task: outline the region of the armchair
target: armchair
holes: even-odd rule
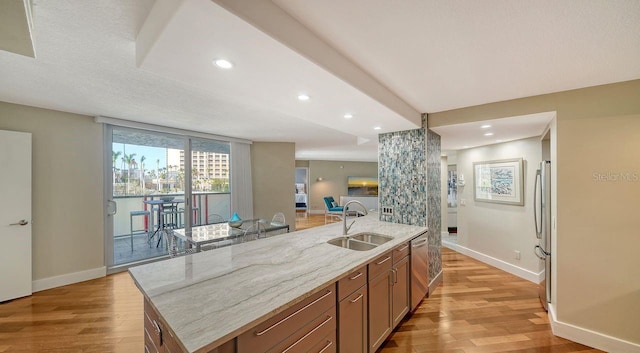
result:
[[[326,225],[328,219],[333,217],[337,217],[341,219],[343,211],[343,206],[339,206],[332,196],[328,196],[323,198],[325,205],[325,223]]]

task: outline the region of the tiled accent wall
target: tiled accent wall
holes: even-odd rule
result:
[[[440,136],[434,132],[426,129],[426,113],[422,118],[423,128],[419,129],[383,134],[379,134],[379,193],[380,207],[391,206],[395,209],[393,215],[387,216],[380,211],[380,220],[390,222],[423,226],[427,226],[429,230],[429,280],[433,281],[442,270],[441,255],[441,167],[440,163],[441,145]]]
[[[427,223],[429,230],[429,279],[432,280],[439,274],[442,269],[441,260],[441,182],[441,140],[440,136],[431,130],[427,130],[426,135],[426,154],[427,166],[426,170],[427,188]]]
[[[389,222],[422,226],[427,226],[426,213],[427,209],[426,176],[426,150],[425,132],[421,129],[388,133],[379,135],[379,160],[378,164],[379,184],[379,197],[380,207],[393,206],[393,216],[383,215],[380,208],[380,220]]]

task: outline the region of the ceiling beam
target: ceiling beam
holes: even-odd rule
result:
[[[2,0],[0,3],[0,50],[11,52],[21,55],[35,58],[35,50],[32,35],[32,30],[33,26],[32,19],[32,7],[31,0]]]
[[[288,47],[346,82],[403,117],[417,126],[421,126],[421,113],[414,108],[364,70],[343,55],[302,24],[270,0],[211,0]]]

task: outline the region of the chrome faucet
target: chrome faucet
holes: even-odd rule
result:
[[[342,215],[343,221],[343,236],[346,236],[351,227],[355,222],[355,219],[348,227],[347,225],[347,221],[346,221],[348,205],[352,203],[356,203],[360,205],[364,211],[364,215],[368,214],[366,207],[359,201],[355,200],[349,200],[343,207],[343,211]]]

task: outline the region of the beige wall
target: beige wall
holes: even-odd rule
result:
[[[448,214],[447,210],[448,198],[448,157],[442,155],[441,160],[441,175],[440,179],[441,183],[441,233],[447,235],[448,235]]]
[[[375,162],[354,162],[332,161],[317,161],[313,160],[308,162],[310,177],[310,184],[309,201],[310,211],[324,212],[325,208],[323,197],[328,196],[333,196],[338,203],[339,197],[347,195],[347,177],[351,176],[368,177],[378,177],[378,164]],[[321,182],[316,180],[320,177],[324,178]]]
[[[640,344],[640,258],[638,254],[640,247],[640,148],[640,114],[632,115],[560,120],[558,124],[558,154],[561,159],[558,176],[558,246],[561,251],[557,260],[558,292],[558,313],[569,322]],[[619,173],[630,173],[630,180],[622,180]]]
[[[537,239],[535,235],[535,228],[533,220],[533,185],[537,168],[541,160],[542,147],[539,137],[462,150],[457,152],[457,166],[458,176],[463,175],[466,181],[466,186],[458,188],[458,232],[457,237],[458,245],[477,252],[487,255],[536,274],[543,270],[543,266],[533,252]],[[508,205],[474,201],[473,162],[507,159],[523,158],[524,206]],[[521,255],[520,261],[515,259],[515,251],[520,251]],[[460,202],[463,198],[466,202],[466,206],[462,206]]]
[[[251,147],[254,214],[255,218],[271,219],[276,212],[283,212],[291,231],[295,231],[295,143],[254,142]]]
[[[557,217],[555,267],[557,272],[554,305],[557,311],[557,320],[618,339],[640,345],[640,258],[637,253],[640,248],[640,218],[636,215],[640,207],[640,182],[612,181],[600,182],[593,180],[593,173],[640,172],[640,80],[625,82],[514,100],[431,114],[428,120],[431,127],[548,111],[557,111],[557,164]]]
[[[0,102],[0,129],[33,133],[33,143],[32,221],[33,227],[33,279],[37,280],[55,276],[104,267],[103,212],[103,192],[102,125],[93,122],[91,117]]]

